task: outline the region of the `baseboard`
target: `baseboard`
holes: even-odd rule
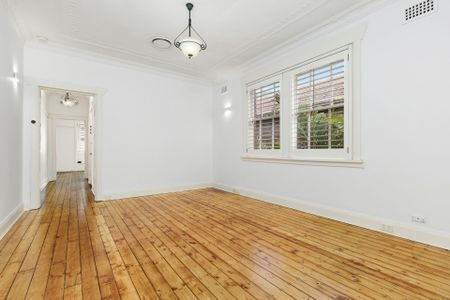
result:
[[[296,199],[287,197],[280,196],[243,188],[220,184],[214,184],[214,188],[237,194],[295,209],[305,212],[335,220],[391,235],[450,250],[450,234],[446,232],[420,227],[405,223],[384,219],[378,218],[363,214],[308,202],[300,201]],[[392,232],[387,232],[382,230],[383,225],[387,225],[391,226]]]
[[[176,192],[180,192],[190,190],[209,188],[214,187],[214,184],[210,183],[202,184],[170,187],[148,190],[144,191],[129,192],[119,193],[104,193],[100,195],[96,195],[95,198],[96,201],[100,201],[117,200],[145,196],[159,194],[169,193]]]
[[[99,201],[118,200],[143,196],[176,192],[214,187],[218,189],[237,194],[295,209],[305,212],[357,226],[391,235],[434,246],[450,250],[450,234],[446,232],[425,228],[387,219],[378,218],[364,214],[309,202],[302,201],[292,198],[260,192],[255,190],[221,184],[208,183],[204,184],[181,186],[157,189],[142,191],[96,195],[95,200]],[[386,225],[391,226],[392,232],[381,230]]]
[[[24,207],[23,203],[20,203],[5,219],[0,222],[0,239],[1,239],[5,236],[8,231],[14,224],[17,221],[24,211]]]
[[[49,181],[48,177],[47,180],[46,178],[42,184],[41,182],[40,191],[43,191],[47,186],[49,182]]]

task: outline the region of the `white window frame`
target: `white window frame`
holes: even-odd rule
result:
[[[360,168],[364,167],[361,152],[361,43],[367,27],[366,22],[345,31],[323,35],[321,38],[304,46],[299,43],[298,47],[289,47],[285,50],[274,53],[261,64],[261,60],[256,60],[248,65],[243,77],[243,97],[246,101],[243,101],[243,147],[241,158],[245,161],[291,164],[313,165],[337,167],[349,167]],[[348,50],[347,64],[345,108],[346,112],[345,121],[346,130],[345,134],[346,144],[344,148],[345,152],[338,155],[332,151],[325,151],[320,155],[316,155],[318,149],[312,149],[310,154],[293,148],[291,138],[292,138],[291,107],[292,100],[290,96],[291,90],[290,77],[285,74],[291,74],[297,70],[322,58]],[[276,76],[282,76],[280,87],[280,131],[281,151],[277,150],[276,152],[252,151],[247,150],[248,133],[247,129],[248,107],[247,88]]]

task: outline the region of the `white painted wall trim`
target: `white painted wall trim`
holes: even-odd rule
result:
[[[191,190],[201,189],[214,187],[216,185],[212,183],[207,183],[203,184],[190,185],[182,186],[178,186],[162,188],[155,189],[143,191],[127,192],[110,194],[106,195],[97,195],[95,198],[96,201],[102,201],[115,200],[131,198],[160,194],[161,194],[186,191]]]
[[[439,247],[450,250],[450,234],[445,232],[416,226],[409,224],[375,217],[355,212],[335,208],[328,206],[302,201],[292,198],[265,193],[249,189],[220,184],[214,184],[214,187],[221,190],[249,197],[263,201],[276,204],[308,213],[369,229],[422,243]],[[393,232],[386,232],[381,230],[384,223],[393,227]]]
[[[263,156],[242,156],[241,159],[248,162],[261,162],[270,163],[287,164],[310,165],[318,166],[337,167],[364,168],[363,160],[346,160],[324,159],[299,159],[283,158]]]
[[[42,184],[41,183],[40,190],[41,192],[46,188],[49,182],[48,178],[46,178]]]
[[[77,115],[72,115],[56,114],[50,113],[49,115],[48,113],[48,118],[57,119],[74,120],[84,121],[87,122],[88,118],[87,116],[81,116],[83,115],[75,116]]]
[[[0,222],[0,239],[1,239],[5,236],[8,231],[17,221],[20,217],[24,211],[24,206],[22,202],[21,202],[5,219]]]

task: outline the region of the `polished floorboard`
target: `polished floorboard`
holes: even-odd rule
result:
[[[45,205],[39,210],[26,212],[0,242],[0,299],[226,299],[450,299],[450,252],[436,248],[240,196],[212,189],[206,189],[105,202],[94,202],[88,186],[81,173],[62,173],[47,188]]]

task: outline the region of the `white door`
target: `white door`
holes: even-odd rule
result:
[[[75,127],[63,126],[56,126],[56,168],[57,172],[66,172],[75,170],[76,156],[76,136]]]
[[[94,99],[92,96],[90,99],[89,118],[87,130],[88,142],[87,150],[88,160],[88,183],[92,185],[92,189],[94,190],[94,135],[94,130],[95,106]]]

